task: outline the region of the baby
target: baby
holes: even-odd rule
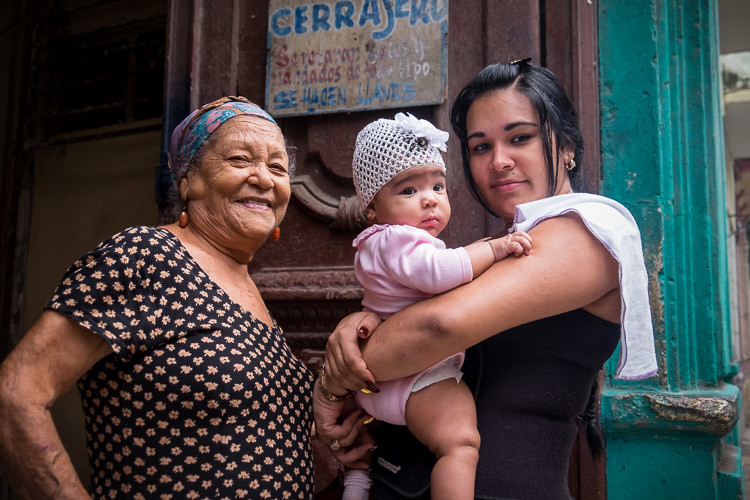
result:
[[[517,232],[502,238],[479,241],[462,248],[450,249],[437,237],[447,224],[451,214],[446,188],[446,167],[440,151],[446,151],[447,132],[438,130],[428,121],[398,112],[394,120],[380,119],[367,125],[358,135],[353,160],[353,179],[361,205],[371,226],[358,235],[352,245],[357,248],[354,267],[356,276],[364,288],[363,308],[385,319],[412,303],[467,283],[490,267],[493,263],[510,255],[521,256],[530,252],[532,241],[526,233]],[[461,352],[411,377],[379,383],[380,392],[357,394],[356,401],[363,410],[378,419],[407,427],[424,444],[436,454],[437,460],[431,475],[432,498],[472,499],[480,439],[476,426],[476,411],[470,389],[461,379],[464,353]],[[371,481],[366,471],[347,471],[344,500],[366,499]]]

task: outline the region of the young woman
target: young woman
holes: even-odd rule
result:
[[[576,113],[555,75],[525,60],[511,64],[494,64],[484,69],[457,97],[452,110],[451,123],[461,142],[464,169],[472,192],[486,209],[506,221],[506,231],[528,230],[535,245],[526,258],[501,260],[470,283],[408,307],[381,324],[373,316],[360,313],[345,318],[329,340],[326,356],[326,387],[335,394],[415,373],[450,355],[478,344],[481,354],[480,383],[476,391],[477,418],[482,444],[477,470],[476,497],[568,499],[567,464],[576,432],[575,418],[587,409],[599,369],[622,341],[619,377],[634,379],[655,375],[656,366],[645,273],[638,229],[630,213],[617,202],[599,196],[574,193],[575,178],[583,158],[583,146]],[[315,384],[316,425],[322,440],[336,440],[341,448],[335,456],[355,467],[364,447],[353,447],[361,420],[351,417],[339,423],[339,415],[328,405]],[[389,462],[386,467],[395,475],[400,466]],[[357,335],[370,338],[360,348]]]

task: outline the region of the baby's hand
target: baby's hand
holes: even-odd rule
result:
[[[522,231],[517,231],[504,237],[488,240],[494,254],[495,261],[501,260],[512,254],[517,257],[529,254],[532,247],[532,238],[526,233]]]

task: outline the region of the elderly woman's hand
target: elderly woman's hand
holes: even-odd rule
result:
[[[369,461],[366,456],[368,452],[374,449],[374,440],[367,430],[365,424],[371,417],[357,408],[353,398],[349,397],[342,401],[331,401],[324,396],[320,390],[319,380],[315,382],[314,393],[314,414],[316,434],[316,438],[330,448],[331,452],[336,460],[348,468],[357,469],[369,469]]]
[[[349,315],[342,320],[328,339],[326,350],[326,385],[331,392],[340,394],[346,391],[358,391],[365,387],[377,392],[376,382],[374,376],[367,368],[361,354],[359,340],[368,338],[381,322],[380,318],[376,314],[365,312],[357,312]]]

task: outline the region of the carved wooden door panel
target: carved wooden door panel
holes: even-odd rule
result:
[[[469,79],[488,63],[530,57],[559,75],[580,111],[587,148],[584,170],[586,190],[596,192],[599,184],[596,4],[571,0],[548,2],[541,0],[466,0],[449,5],[447,102],[432,106],[282,118],[278,121],[289,143],[296,148],[296,174],[293,180],[293,196],[277,242],[268,242],[256,256],[252,265],[253,276],[275,318],[283,328],[292,347],[312,367],[320,365],[327,336],[342,316],[359,308],[362,292],[352,270],[354,251],[350,243],[363,226],[351,179],[351,161],[356,134],[364,125],[379,117],[391,117],[398,111],[407,111],[432,121],[440,128],[448,131],[451,99]],[[172,128],[194,107],[224,95],[242,95],[262,105],[265,97],[268,8],[267,2],[235,0],[196,0],[192,2],[170,1],[164,133],[165,146]],[[501,226],[475,203],[464,184],[458,140],[451,138],[446,158],[453,216],[442,236],[449,246],[458,246],[499,230]],[[575,450],[571,463],[571,492],[578,498],[602,498],[604,493],[602,464]],[[159,168],[158,182],[163,186],[166,157]],[[164,189],[157,187],[157,198]]]

